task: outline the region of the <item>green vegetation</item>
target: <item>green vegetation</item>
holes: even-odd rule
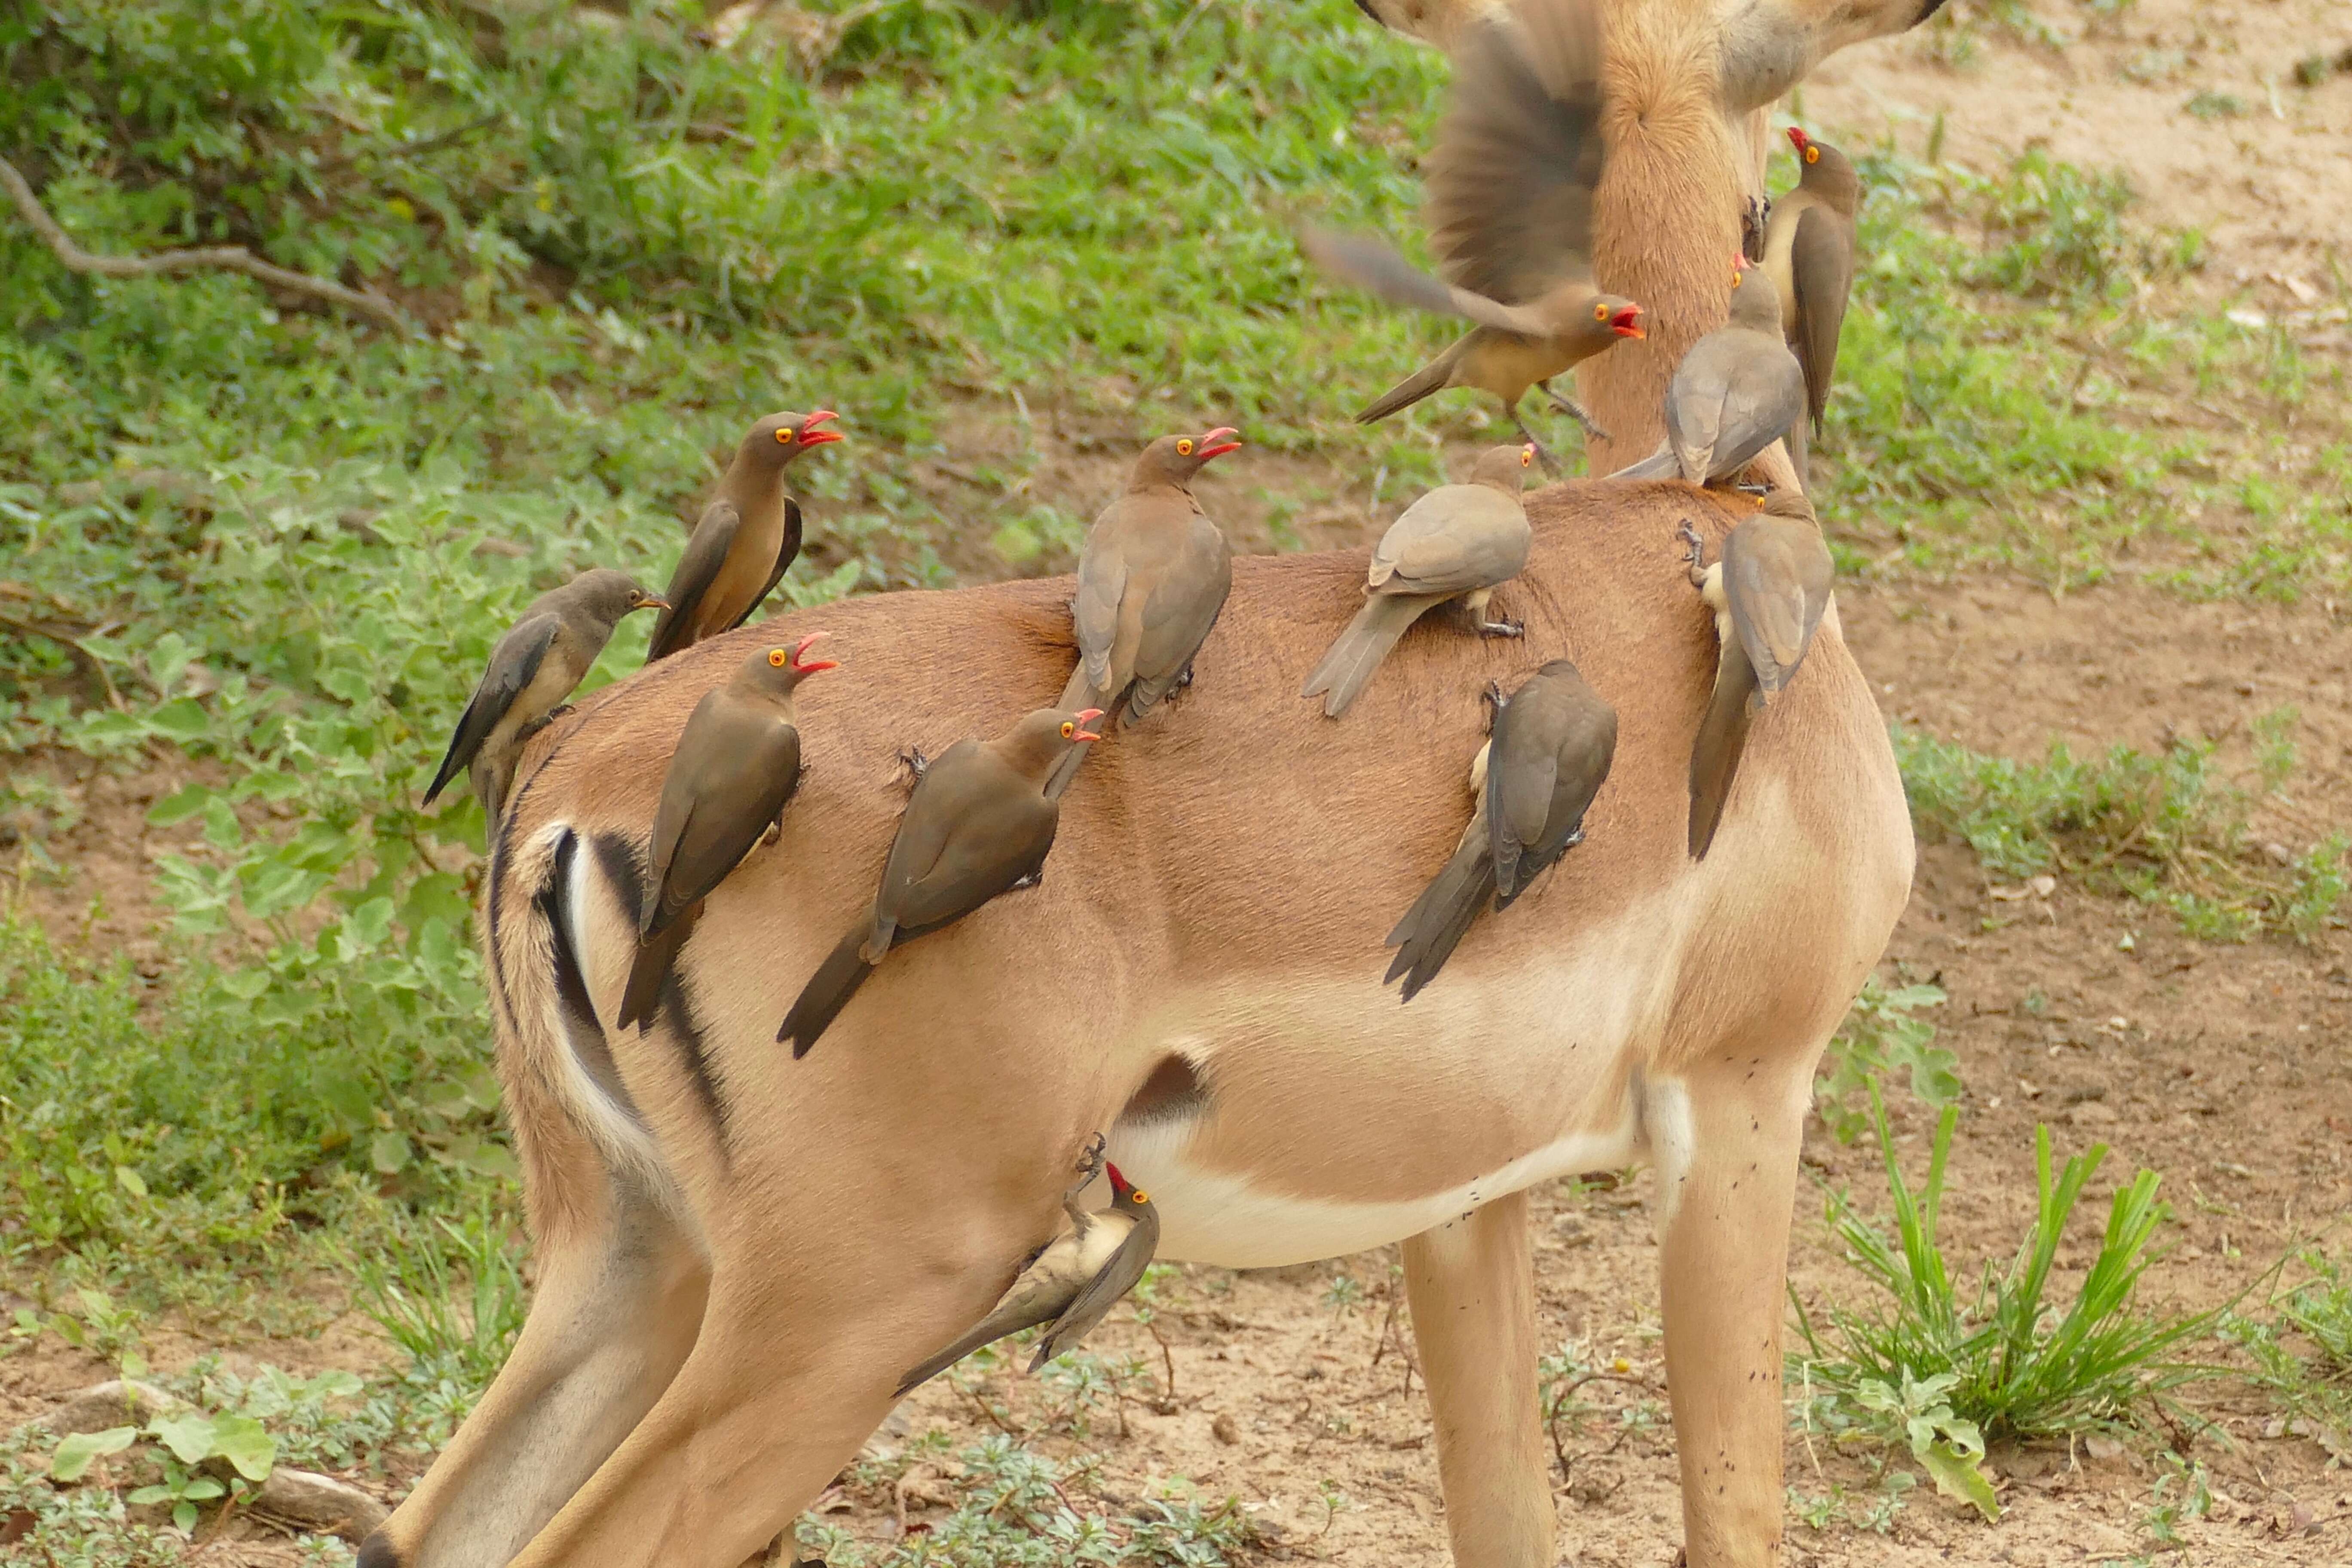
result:
[[[1851,1143],[1872,1125],[1863,1102],[1884,1079],[1904,1074],[1914,1095],[1926,1104],[1939,1108],[1954,1103],[1962,1089],[1955,1055],[1934,1043],[1937,1030],[1927,1019],[1914,1016],[1920,1009],[1940,1005],[1948,998],[1941,988],[1932,984],[1906,984],[1888,989],[1874,974],[1867,979],[1826,1052],[1815,1084],[1814,1107],[1831,1133],[1842,1143]]]
[[[2290,1426],[2316,1442],[2339,1463],[2352,1463],[2352,1268],[2316,1247],[2303,1250],[2295,1260],[2305,1277],[2299,1284],[2275,1292],[2267,1319],[2229,1313],[2222,1323],[2223,1337],[2238,1344],[2252,1360],[2256,1378],[2271,1391]]]
[[[2211,743],[2180,739],[2161,757],[2117,745],[2101,758],[2079,759],[2062,742],[2053,742],[2045,763],[2032,763],[1988,755],[1896,725],[1893,737],[1915,822],[1922,830],[1948,834],[1968,843],[1990,875],[2015,879],[2063,870],[2099,890],[2121,892],[2171,910],[2192,936],[2240,942],[2265,931],[2309,942],[2336,916],[2347,891],[2346,855],[2352,841],[2340,832],[2282,863],[2254,843],[2248,824],[2260,793],[2278,789],[2294,765],[2294,749],[2282,739],[2294,714],[2287,709],[2256,728],[2265,737],[2255,782],[2241,784],[2223,775]]]
[[[2036,1132],[2037,1221],[2006,1268],[1987,1262],[1972,1294],[1956,1283],[1937,1236],[1956,1107],[1940,1113],[1923,1185],[1915,1192],[1906,1181],[1875,1088],[1871,1112],[1885,1168],[1895,1232],[1891,1238],[1840,1193],[1830,1196],[1827,1219],[1848,1258],[1884,1299],[1862,1309],[1830,1304],[1815,1318],[1796,1305],[1804,1346],[1790,1377],[1808,1396],[1807,1421],[1832,1435],[1905,1444],[1942,1487],[1992,1515],[1996,1504],[1979,1467],[1987,1441],[2116,1429],[2149,1416],[2172,1391],[2210,1371],[2174,1359],[2181,1347],[2210,1331],[2217,1315],[2149,1314],[2133,1305],[2137,1287],[2152,1259],[2148,1247],[2168,1211],[2157,1200],[2158,1174],[2145,1169],[2114,1195],[2105,1228],[2071,1304],[2053,1300],[2050,1280],[2077,1200],[2107,1152],[2103,1143],[2069,1158],[2054,1174],[2048,1128]]]

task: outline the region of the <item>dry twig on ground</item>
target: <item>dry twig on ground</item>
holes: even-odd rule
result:
[[[5,184],[25,221],[39,235],[64,266],[76,272],[113,277],[150,276],[201,269],[221,269],[239,271],[272,286],[322,300],[404,333],[412,330],[409,321],[383,296],[276,266],[259,258],[241,245],[176,249],[141,257],[107,257],[85,251],[49,214],[20,172],[5,159],[0,159],[0,184]]]

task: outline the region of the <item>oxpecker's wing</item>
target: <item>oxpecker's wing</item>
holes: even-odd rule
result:
[[[1446,279],[1476,295],[1512,304],[1535,299],[1566,277],[1590,272],[1593,193],[1601,170],[1601,38],[1594,0],[1522,0],[1468,26],[1455,52],[1454,86],[1424,174],[1433,250]]]
[[[1834,566],[1818,529],[1801,521],[1759,517],[1739,524],[1726,539],[1723,552],[1723,585],[1735,628],[1761,691],[1768,697],[1786,685],[1805,655],[1829,600]]]
[[[1798,329],[1793,334],[1793,349],[1804,372],[1809,416],[1817,425],[1822,416],[1832,375],[1853,273],[1853,237],[1835,214],[1816,204],[1800,214],[1791,245],[1790,268]]]
[[[551,611],[530,616],[509,631],[495,647],[488,665],[462,713],[448,749],[424,799],[429,805],[456,775],[467,769],[483,743],[509,711],[518,697],[532,684],[561,627],[561,616]]]
[[[801,508],[794,498],[786,495],[782,500],[785,523],[771,574],[759,594],[728,629],[732,630],[745,624],[772,593],[800,552],[803,540],[803,521]]]
[[[721,500],[710,503],[698,521],[664,595],[670,607],[661,611],[649,645],[648,663],[665,658],[689,645],[698,620],[699,605],[718,580],[741,522],[740,512],[731,501]]]
[[[1033,1369],[1076,1344],[1142,1278],[1155,1254],[1160,1234],[1159,1212],[1147,1203],[1122,1244],[1041,1339]]]
[[[1319,266],[1398,304],[1434,313],[1452,315],[1505,331],[1538,338],[1549,335],[1544,319],[1539,313],[1500,302],[1467,289],[1451,286],[1412,267],[1402,256],[1381,241],[1310,227],[1301,233],[1301,247]]]

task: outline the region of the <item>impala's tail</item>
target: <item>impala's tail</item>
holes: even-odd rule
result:
[[[873,928],[870,920],[853,929],[825,959],[790,1009],[777,1035],[778,1041],[793,1041],[794,1059],[803,1058],[874,971],[862,953]]]
[[[1425,612],[1449,595],[1371,595],[1302,687],[1301,698],[1327,694],[1323,711],[1334,719],[1345,711],[1401,637]]]
[[[1386,945],[1400,949],[1384,978],[1384,984],[1404,976],[1402,1001],[1409,1002],[1434,977],[1496,888],[1486,814],[1482,808],[1474,817],[1453,857],[1387,937]]]

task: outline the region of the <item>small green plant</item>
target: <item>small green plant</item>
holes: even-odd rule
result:
[[[2334,918],[2347,889],[2346,836],[2335,835],[2282,866],[2254,845],[2248,827],[2253,795],[2221,774],[2210,743],[2179,740],[2160,757],[2119,745],[2100,758],[2080,759],[2062,742],[2038,764],[1992,756],[1897,725],[1892,735],[1916,825],[1965,840],[1990,874],[2016,879],[2050,872],[2074,873],[2095,889],[2119,891],[2170,909],[2191,934],[2212,940],[2241,940],[2267,929],[2309,942]],[[2259,787],[2277,790],[2294,761],[2289,721],[2275,719],[2260,735]]]
[[[2254,1378],[2284,1409],[2290,1427],[2314,1440],[2339,1463],[2352,1463],[2352,1270],[2315,1247],[2294,1258],[2309,1277],[2293,1288],[2273,1292],[2268,1317],[2257,1318],[2232,1311],[2224,1317],[2221,1336],[2242,1348],[2254,1363]]]
[[[448,1375],[478,1395],[502,1365],[529,1309],[519,1253],[487,1200],[460,1222],[442,1216],[408,1223],[401,1240],[384,1253],[355,1254],[349,1260],[361,1304],[388,1339],[409,1357],[411,1378],[428,1382]]]
[[[1914,1094],[1925,1104],[1940,1108],[1955,1101],[1962,1089],[1955,1054],[1935,1045],[1935,1026],[1915,1015],[1918,1010],[1942,1005],[1948,998],[1942,988],[1925,984],[1886,987],[1874,975],[1868,978],[1826,1053],[1815,1088],[1815,1109],[1832,1135],[1842,1143],[1851,1143],[1871,1125],[1867,1111],[1859,1103],[1872,1084],[1898,1072],[1906,1075]]]
[[[2209,1478],[2202,1461],[2187,1461],[2168,1451],[2160,1457],[2165,1469],[2152,1483],[2150,1507],[2142,1518],[2146,1529],[2158,1551],[2176,1551],[2185,1543],[2178,1527],[2183,1521],[2209,1517],[2212,1501]]]
[[[2132,1304],[2157,1230],[2166,1216],[2156,1173],[2144,1170],[2114,1195],[2104,1234],[2072,1302],[2050,1299],[2050,1276],[2082,1190],[2106,1154],[2097,1144],[2054,1171],[2048,1129],[2036,1130],[2036,1223],[2006,1268],[1987,1262],[1972,1293],[1957,1289],[1938,1237],[1938,1219],[1957,1107],[1939,1117],[1924,1183],[1916,1192],[1905,1179],[1880,1099],[1874,1089],[1870,1111],[1885,1163],[1895,1228],[1892,1238],[1859,1213],[1843,1192],[1830,1194],[1827,1217],[1848,1258],[1884,1297],[1867,1309],[1829,1307],[1819,1323],[1796,1303],[1804,1346],[1793,1378],[1828,1401],[1823,1425],[1905,1442],[1947,1442],[1949,1458],[1963,1458],[1962,1423],[1984,1441],[2125,1428],[2183,1384],[2214,1370],[2173,1359],[2179,1348],[2210,1330],[2219,1314],[2147,1314]]]

